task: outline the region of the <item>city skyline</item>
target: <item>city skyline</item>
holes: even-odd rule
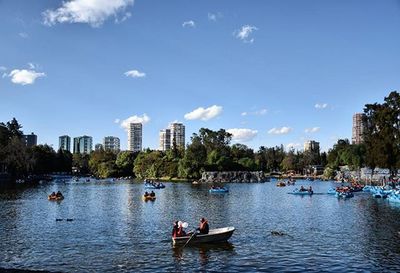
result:
[[[65,134],[70,136],[91,135],[94,143],[100,143],[104,136],[112,135],[120,138],[122,151],[127,149],[127,123],[143,122],[143,147],[157,149],[159,144],[159,130],[168,126],[172,121],[184,122],[186,127],[186,143],[190,142],[191,135],[203,127],[215,130],[223,128],[234,134],[234,140],[255,149],[261,146],[283,145],[300,149],[305,141],[311,139],[318,141],[322,151],[326,151],[340,138],[352,139],[352,115],[361,112],[366,103],[381,102],[388,92],[399,89],[397,44],[399,39],[397,26],[400,22],[398,1],[354,1],[348,2],[326,1],[322,3],[289,1],[290,5],[277,1],[257,1],[252,3],[221,1],[217,3],[210,1],[187,3],[180,1],[130,1],[126,0],[104,12],[90,10],[94,17],[77,17],[60,1],[25,2],[21,1],[1,1],[0,6],[0,34],[3,38],[0,48],[0,117],[4,122],[16,117],[23,126],[24,133],[35,132],[38,136],[38,143],[46,143],[58,148],[58,137]],[[75,15],[89,14],[82,10],[77,10]],[[96,8],[105,11],[100,3]],[[151,20],[152,16],[160,20]]]

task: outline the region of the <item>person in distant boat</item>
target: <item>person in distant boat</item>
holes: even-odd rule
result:
[[[149,194],[151,197],[155,197],[155,195],[154,191],[150,191],[152,192]]]
[[[306,189],[302,186],[301,185],[300,192],[306,191]]]
[[[149,193],[147,191],[144,193],[144,197],[150,196],[149,195]]]
[[[62,193],[59,191],[56,193],[56,197],[58,198],[63,197]]]
[[[209,232],[209,226],[208,222],[205,218],[201,218],[200,221],[199,228],[196,229],[198,230],[200,234],[208,234]]]
[[[311,186],[309,186],[308,192],[313,193],[313,190]]]
[[[55,198],[56,197],[56,193],[54,192],[52,192],[50,196],[51,198]]]

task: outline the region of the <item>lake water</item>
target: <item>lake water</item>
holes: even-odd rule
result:
[[[228,184],[229,194],[209,194],[207,185],[196,186],[189,183],[166,183],[166,189],[156,190],[157,198],[156,202],[143,202],[141,197],[145,190],[143,184],[130,181],[75,182],[69,181],[56,181],[19,191],[4,191],[0,193],[0,268],[12,268],[66,272],[194,272],[261,272],[265,271],[310,272],[344,272],[387,271],[400,272],[400,207],[383,200],[374,199],[368,193],[356,193],[354,198],[341,200],[329,195],[298,196],[286,194],[296,187],[312,184],[315,193],[325,193],[334,183],[300,181],[294,186],[279,188],[275,186],[275,182],[255,184]],[[212,246],[173,248],[171,242],[171,229],[174,220],[183,220],[190,223],[188,230],[196,228],[201,217],[207,217],[211,228],[233,226],[237,229],[228,243]],[[61,190],[66,198],[60,202],[47,201],[47,194]],[[280,236],[272,235],[270,231],[281,231],[288,235]],[[74,221],[66,221],[67,217]],[[55,221],[59,218],[65,221]]]

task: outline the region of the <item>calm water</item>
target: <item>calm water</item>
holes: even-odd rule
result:
[[[126,181],[106,182],[56,182],[29,189],[0,193],[0,268],[14,268],[69,272],[151,272],[155,271],[172,272],[190,272],[194,271],[225,272],[277,271],[302,272],[306,271],[319,272],[389,271],[400,272],[400,207],[391,204],[384,200],[373,199],[369,194],[359,193],[350,200],[339,200],[330,195],[298,196],[286,194],[295,187],[277,188],[274,182],[261,184],[229,184],[230,193],[225,195],[208,194],[208,186],[195,186],[188,183],[166,183],[167,188],[155,191],[158,199],[154,202],[142,202],[141,197],[144,191],[143,184]],[[236,230],[229,243],[216,246],[198,247],[172,248],[170,237],[173,220],[178,219],[191,223],[188,229],[196,227],[201,216],[208,218],[212,228],[227,226],[235,226]],[[59,203],[47,201],[47,194],[61,189],[66,199]],[[325,193],[332,184],[328,182],[311,182],[315,192]],[[272,230],[278,230],[288,234],[284,236],[271,236]],[[71,222],[54,220],[57,218],[72,218]],[[305,181],[298,181],[296,187],[310,184]]]

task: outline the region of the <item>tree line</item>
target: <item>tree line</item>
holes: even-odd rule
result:
[[[38,145],[27,148],[23,135],[22,127],[14,117],[12,120],[5,123],[0,122],[0,172],[4,172],[8,174],[13,178],[21,178],[30,175],[39,175],[57,172],[70,172],[72,165],[72,155],[70,152],[61,150],[56,151],[51,147],[47,145]]]
[[[357,170],[363,167],[369,167],[373,169],[377,167],[387,168],[395,175],[400,165],[400,96],[398,92],[394,91],[384,98],[384,103],[366,104],[364,110],[365,116],[364,125],[363,144],[352,144],[346,139],[340,139],[328,152],[284,150],[283,145],[271,147],[260,146],[258,150],[254,150],[243,144],[238,143],[232,144],[232,135],[223,129],[215,131],[206,128],[202,128],[191,136],[191,141],[185,148],[174,145],[169,151],[162,151],[146,149],[140,152],[123,151],[119,152],[104,150],[93,151],[89,154],[72,154],[67,151],[58,150],[56,153],[49,145],[38,145],[30,148],[26,147],[22,139],[22,127],[15,118],[7,123],[0,123],[0,166],[13,176],[57,172],[71,172],[72,166],[82,174],[92,174],[100,178],[124,176],[134,176],[138,178],[167,178],[198,179],[203,171],[262,171],[267,173],[282,172],[301,174],[306,174],[309,166],[318,165],[325,169],[324,175],[331,178],[340,166],[347,165],[353,170]]]

